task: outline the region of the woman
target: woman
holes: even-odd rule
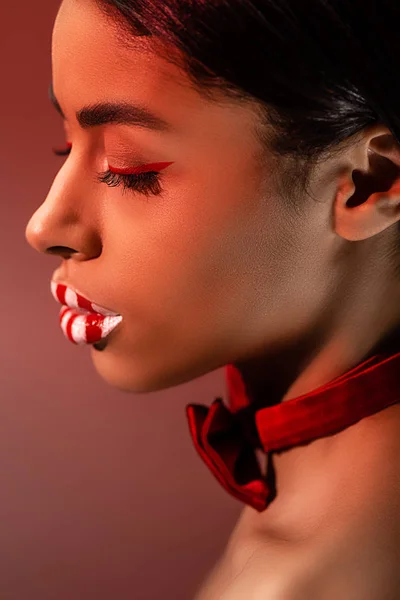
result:
[[[51,289],[61,306],[60,325],[69,341],[89,344],[97,372],[112,386],[135,393],[156,391],[184,383],[225,365],[229,400],[216,399],[210,407],[189,404],[186,414],[196,450],[223,487],[245,505],[242,515],[218,564],[195,600],[395,599],[400,595],[399,559],[400,555],[400,435],[400,285],[399,270],[400,168],[400,96],[397,30],[400,9],[396,0],[365,3],[360,0],[314,0],[303,4],[293,0],[219,0],[62,0],[53,31],[51,99],[65,121],[67,156],[44,202],[27,225],[26,238],[36,250],[63,258],[52,278]]]

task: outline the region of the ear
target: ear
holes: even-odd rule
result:
[[[350,241],[364,240],[381,232],[400,220],[400,147],[393,135],[384,125],[378,125],[367,129],[361,143],[349,157],[352,164],[346,170],[339,179],[334,206],[334,229],[337,234]]]

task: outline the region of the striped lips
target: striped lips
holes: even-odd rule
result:
[[[60,311],[60,324],[64,334],[70,341],[76,344],[84,344],[95,343],[106,337],[122,320],[122,316],[92,302],[77,292],[65,285],[51,280],[51,292],[56,301],[63,305]]]
[[[52,280],[51,283],[51,292],[56,301],[71,308],[82,309],[88,312],[101,314],[102,315],[107,315],[118,316],[118,314],[100,306],[90,301],[64,284],[58,283]]]

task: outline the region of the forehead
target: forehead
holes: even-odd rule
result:
[[[200,144],[228,148],[252,146],[257,143],[257,153],[261,150],[255,133],[257,118],[252,108],[226,99],[220,93],[216,98],[217,102],[205,98],[195,89],[184,71],[155,52],[155,44],[151,37],[132,37],[132,43],[124,44],[114,22],[101,13],[94,0],[63,0],[54,25],[52,41],[52,79],[54,92],[68,121],[83,105],[111,101],[134,102],[147,107],[171,124],[179,138],[195,140]],[[168,53],[176,50],[168,48]]]
[[[101,13],[93,0],[64,0],[61,5],[54,24],[52,40],[52,55],[53,87],[58,100],[62,106],[64,95],[68,106],[73,102],[80,104],[89,101],[93,102],[111,98],[125,100],[133,97],[139,102],[146,104],[150,98],[153,108],[160,107],[162,114],[168,106],[171,113],[178,107],[192,109],[205,102],[191,85],[184,71],[171,64],[157,54],[150,38],[142,37],[132,38],[132,42],[127,47],[115,30],[115,23]]]

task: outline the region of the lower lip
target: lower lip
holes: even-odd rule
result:
[[[66,338],[73,343],[78,345],[91,344],[95,344],[106,338],[122,320],[122,316],[118,315],[119,316],[102,315],[98,313],[93,313],[83,310],[79,310],[63,306],[60,311],[59,319],[62,330]]]

